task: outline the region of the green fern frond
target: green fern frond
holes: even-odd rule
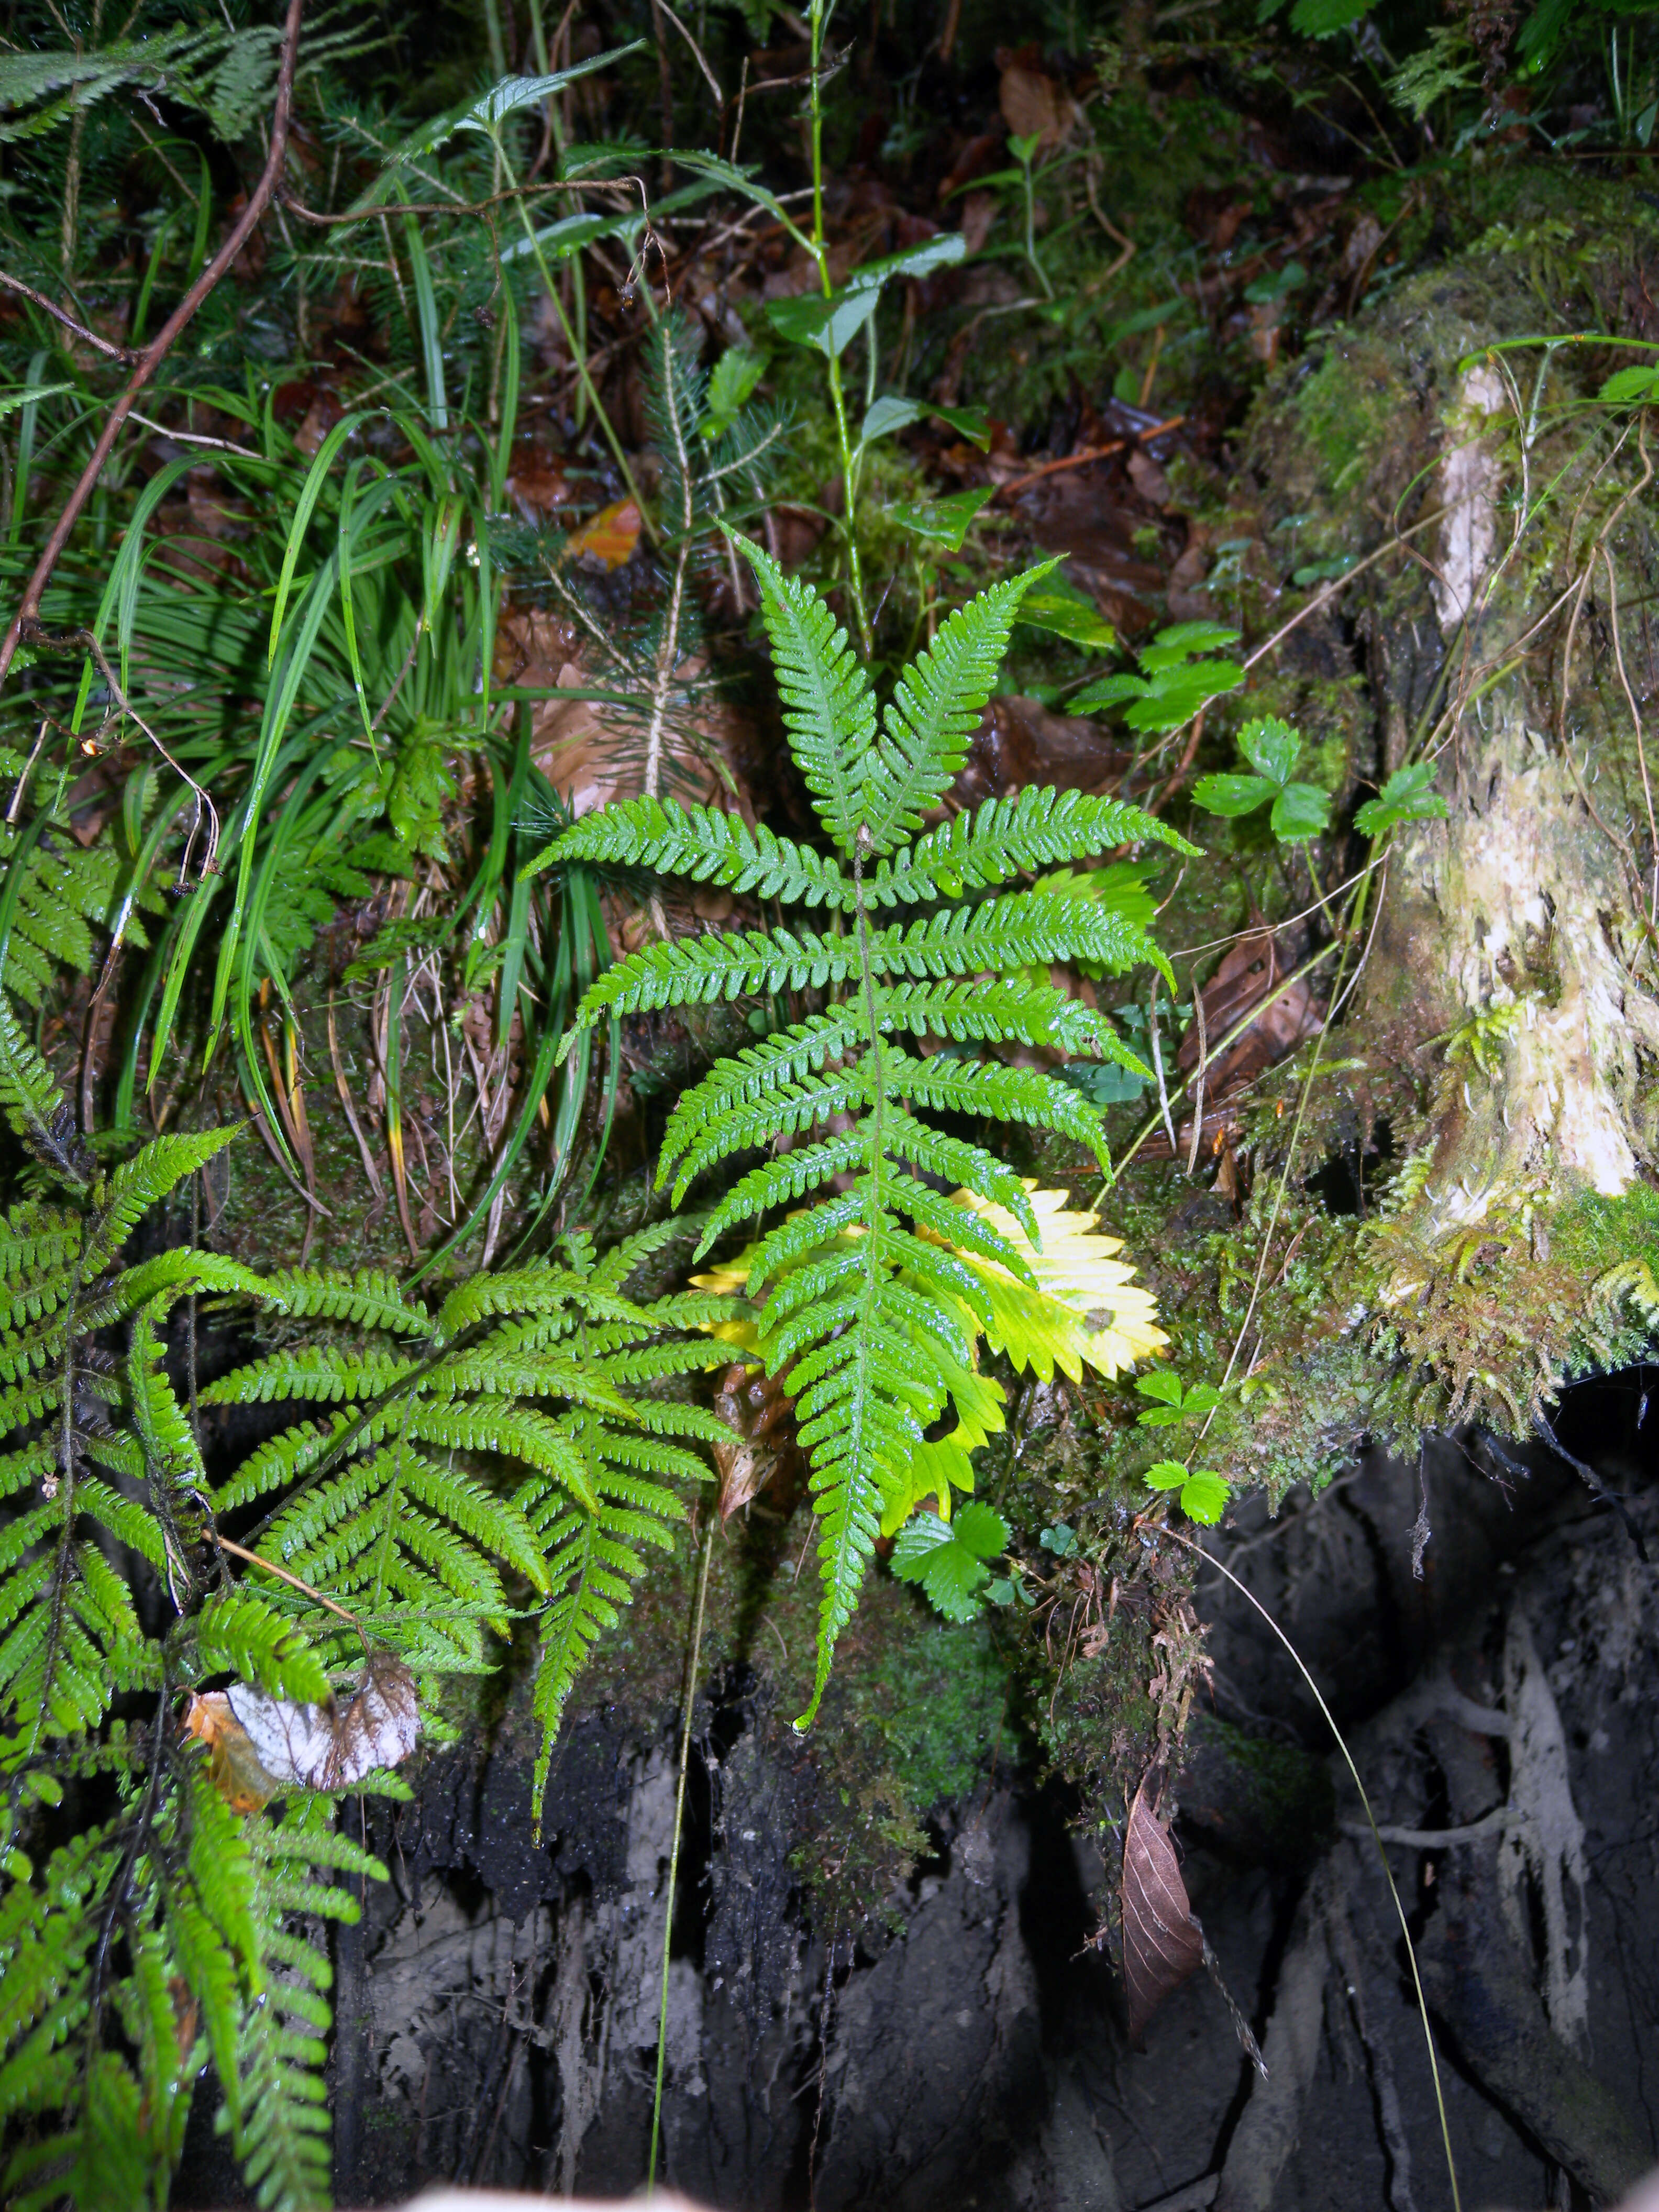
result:
[[[343,1271],[289,1269],[277,1271],[264,1279],[258,1293],[261,1302],[289,1317],[342,1321],[360,1328],[428,1338],[434,1334],[433,1318],[424,1309],[405,1299],[392,1276],[374,1271],[361,1271],[349,1275]]]
[[[238,1589],[210,1597],[197,1617],[198,1651],[205,1672],[230,1668],[244,1680],[275,1695],[304,1702],[325,1702],[331,1693],[328,1676],[321,1659],[294,1621],[274,1610],[264,1599],[248,1591]]]
[[[93,1161],[75,1128],[74,1119],[49,1068],[25,1036],[4,994],[0,990],[0,1108],[11,1128],[43,1166],[70,1190],[85,1190],[92,1182]]]
[[[93,1224],[83,1264],[88,1279],[100,1271],[118,1251],[133,1227],[150,1206],[171,1193],[178,1184],[234,1141],[240,1132],[232,1126],[200,1133],[166,1134],[149,1141],[132,1159],[118,1165],[112,1177],[107,1202]]]
[[[1037,1070],[1006,1066],[994,1063],[970,1064],[936,1058],[921,1061],[891,1051],[884,1058],[891,1095],[935,1110],[964,1112],[1052,1129],[1089,1148],[1109,1176],[1112,1169],[1100,1115],[1076,1091]],[[989,1199],[996,1194],[963,1173],[952,1179]],[[933,1172],[949,1174],[941,1164],[934,1164]]]
[[[199,1401],[205,1405],[256,1404],[294,1399],[339,1403],[381,1396],[418,1371],[418,1362],[392,1352],[331,1346],[289,1347],[215,1378],[198,1390]]]
[[[1157,842],[1189,858],[1200,857],[1200,848],[1155,817],[1130,803],[1034,786],[994,799],[969,814],[960,813],[921,837],[889,867],[884,866],[866,879],[866,894],[872,903],[912,902],[998,886],[1017,876],[1138,842]]]

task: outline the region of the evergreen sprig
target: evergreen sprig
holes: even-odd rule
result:
[[[904,1052],[899,1036],[975,1045],[1013,1042],[1111,1059],[1145,1073],[1103,1018],[1018,971],[1076,960],[1114,974],[1142,961],[1169,969],[1139,921],[1101,905],[1003,886],[1045,867],[1139,840],[1195,849],[1151,815],[1124,803],[1040,789],[1008,796],[918,836],[960,769],[1025,592],[1047,568],[1000,582],[950,616],[925,653],[902,672],[883,712],[830,608],[756,546],[736,538],[757,575],[791,744],[831,853],[754,830],[714,811],[647,799],[609,806],[562,833],[534,864],[621,865],[720,883],[845,920],[831,931],[780,927],[647,945],[611,967],[582,1000],[578,1025],[659,1008],[786,992],[823,994],[822,1009],[719,1065],[675,1106],[658,1165],[678,1203],[697,1176],[733,1155],[766,1146],[775,1156],[740,1177],[704,1221],[700,1251],[735,1224],[799,1206],[758,1238],[748,1279],[768,1370],[788,1373],[819,1521],[823,1590],[811,1719],[889,1501],[904,1492],[908,1465],[973,1355],[957,1315],[983,1316],[984,1285],[957,1254],[972,1252],[1026,1279],[1028,1265],[1001,1231],[938,1194],[959,1186],[1007,1208],[1036,1237],[1018,1181],[994,1152],[919,1118],[937,1112],[1048,1127],[1084,1145],[1110,1170],[1098,1119],[1076,1091],[1037,1069]],[[927,909],[906,922],[872,918],[895,904]]]

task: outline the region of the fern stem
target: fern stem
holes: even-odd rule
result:
[[[694,517],[690,461],[684,444],[684,425],[675,379],[678,365],[671,330],[665,325],[659,326],[658,341],[661,351],[665,422],[672,439],[681,496],[680,532],[669,607],[653,673],[652,713],[647,734],[642,794],[652,799],[659,796],[669,692],[678,656],[678,640]],[[660,914],[660,900],[653,901]]]
[[[676,1806],[664,1917],[658,2046],[647,2185],[647,2196],[654,2191],[665,2085],[672,1937],[692,1729],[708,1577],[712,1560],[716,1521],[711,1511],[705,1526],[684,1697]]]

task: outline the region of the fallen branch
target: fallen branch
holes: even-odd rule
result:
[[[0,684],[6,679],[27,626],[38,622],[45,588],[99,479],[119,433],[137,400],[198,310],[233,264],[269,204],[283,170],[291,123],[294,84],[303,0],[289,0],[268,155],[264,170],[243,211],[216,255],[204,270],[149,346],[140,355],[130,380],[111,410],[91,456],[50,535],[0,647]]]

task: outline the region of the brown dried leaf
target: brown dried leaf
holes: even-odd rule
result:
[[[420,1727],[415,1677],[394,1655],[380,1650],[370,1655],[356,1692],[343,1707],[332,1700],[318,1705],[276,1698],[246,1684],[192,1698],[183,1724],[210,1747],[213,1784],[237,1812],[252,1811],[292,1787],[336,1790],[350,1787],[374,1768],[396,1766],[413,1751]]]
[[[1065,87],[1043,73],[1016,64],[1003,68],[1000,79],[999,106],[1011,134],[1022,138],[1038,137],[1037,160],[1045,159],[1070,136],[1078,118],[1078,111]]]
[[[623,500],[604,507],[568,538],[568,554],[604,572],[621,568],[630,559],[637,545],[642,526],[640,510],[632,500]]]
[[[1290,928],[1252,930],[1230,948],[1202,994],[1206,1035],[1212,1050],[1251,1010],[1270,997],[1304,960],[1311,946],[1305,926]],[[1295,983],[1240,1036],[1232,1046],[1207,1062],[1205,1087],[1206,1109],[1218,1104],[1290,1053],[1302,1039],[1317,1029],[1323,1015],[1323,1001],[1317,997],[1310,980]],[[1178,1065],[1185,1075],[1195,1069],[1200,1050],[1196,1022],[1186,1031],[1178,1053]]]
[[[1156,2008],[1203,1963],[1203,1933],[1190,1911],[1188,1895],[1166,1826],[1160,1821],[1146,1800],[1146,1782],[1144,1777],[1129,1811],[1124,1851],[1121,1892],[1124,1972],[1132,2041],[1138,2043]]]
[[[792,1468],[795,1456],[791,1421],[794,1402],[777,1381],[745,1364],[735,1363],[726,1373],[713,1407],[718,1417],[733,1431],[733,1443],[712,1447],[720,1480],[719,1507],[723,1522]]]

